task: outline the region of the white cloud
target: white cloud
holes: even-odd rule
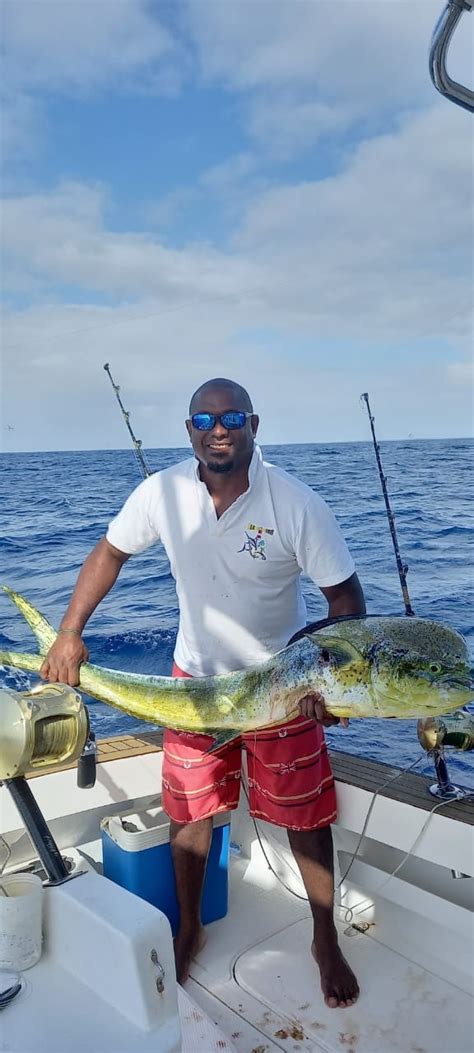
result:
[[[114,447],[127,445],[127,434],[107,378],[101,367],[109,360],[115,380],[120,383],[125,407],[131,411],[134,431],[148,445],[186,445],[184,418],[187,412],[186,400],[205,378],[222,372],[222,363],[231,350],[234,331],[244,319],[237,311],[201,302],[181,303],[178,308],[163,308],[159,302],[143,300],[139,305],[114,307],[70,306],[51,303],[22,312],[7,312],[4,320],[3,387],[4,411],[3,419],[15,428],[15,433],[3,434],[6,448],[31,449]],[[243,368],[234,362],[237,373]]]
[[[459,331],[460,319],[469,306],[472,275],[472,242],[468,214],[472,173],[470,157],[465,148],[467,114],[443,104],[407,122],[398,134],[383,136],[361,145],[342,173],[331,178],[273,189],[254,200],[235,242],[255,261],[271,261],[273,273],[272,303],[295,310],[299,307],[319,316],[324,332],[349,333],[372,341],[392,333],[394,337],[444,334]]]
[[[167,296],[170,301],[195,296],[234,299],[244,292],[252,291],[260,285],[259,268],[236,256],[225,257],[211,246],[195,244],[183,251],[166,248],[149,235],[115,233],[104,228],[102,213],[104,198],[103,191],[69,183],[51,194],[41,194],[5,201],[3,210],[4,244],[16,270],[22,267],[36,282],[42,279],[46,288],[52,283],[66,283],[107,295],[141,299],[149,294]]]
[[[204,18],[201,4],[190,0],[185,6],[187,22],[199,50],[202,72],[207,79],[220,79],[239,89],[297,83],[320,84],[323,94],[329,92],[333,97],[346,95],[350,92],[370,94],[375,87],[384,88],[384,95],[395,93],[406,98],[414,83],[421,84],[424,72],[410,59],[419,51],[420,39],[428,40],[439,13],[438,0],[421,0],[417,3],[401,0],[341,0],[336,4],[331,0],[305,0],[295,3],[284,0],[256,4],[249,0],[223,4],[218,0],[207,0]],[[402,57],[404,77],[400,76],[400,58]],[[333,76],[337,59],[337,77]]]
[[[204,18],[202,5],[191,0],[185,5],[187,26],[199,55],[201,74],[205,81],[222,84],[241,95],[242,117],[246,130],[258,146],[272,157],[284,160],[313,147],[322,137],[334,139],[353,126],[367,135],[379,132],[382,123],[401,111],[415,111],[430,104],[434,91],[428,75],[428,52],[431,36],[440,14],[439,0],[291,0],[257,3],[247,0],[229,4],[216,0],[206,0]],[[450,45],[449,64],[452,75],[468,84],[472,79],[472,51],[470,33],[474,19],[464,18]]]
[[[4,42],[6,57],[4,76],[9,85],[61,91],[89,91],[113,80],[116,88],[121,86],[117,78],[143,75],[144,68],[153,74],[155,64],[165,58],[176,57],[182,50],[156,16],[160,8],[153,10],[141,0],[121,0],[112,3],[77,0],[16,0],[4,5]]]
[[[285,90],[272,93],[261,93],[253,100],[246,117],[246,127],[252,138],[257,141],[270,157],[280,160],[285,160],[305,151],[317,141],[325,136],[335,137],[350,128],[357,115],[355,107],[341,104],[331,104],[308,98],[300,98],[295,90]]]
[[[182,227],[211,201],[214,218],[217,214],[223,217],[227,226],[238,223],[244,209],[257,192],[261,192],[269,183],[269,178],[262,174],[257,157],[249,152],[239,152],[207,168],[189,184],[184,183],[163,196],[144,205],[142,212],[145,222],[160,231],[168,229],[177,221]]]
[[[380,438],[464,434],[471,428],[471,406],[465,384],[448,382],[446,366],[430,363],[428,370],[418,356],[400,363],[390,350],[381,347],[372,366],[348,342],[345,354],[320,340],[315,332],[312,350],[302,350],[295,332],[247,334],[248,311],[200,302],[161,312],[157,303],[144,301],[140,306],[109,308],[47,305],[24,312],[21,327],[17,317],[7,317],[5,326],[4,383],[4,421],[16,430],[3,433],[4,449],[71,449],[127,447],[129,438],[102,365],[109,361],[135,432],[147,448],[187,445],[184,423],[188,398],[205,378],[229,374],[249,389],[261,417],[261,442],[326,442],[369,438],[367,420],[358,403],[361,390],[369,390]]]
[[[190,61],[185,47],[160,20],[159,5],[151,6],[142,0],[18,0],[7,0],[3,5],[2,31],[3,35],[2,159],[4,164],[30,156],[45,137],[49,96],[53,93],[86,96],[107,90],[122,96],[131,92],[143,92],[169,96],[179,92],[188,73]]]
[[[144,206],[143,211],[144,219],[153,228],[164,229],[172,225],[186,214],[189,208],[196,204],[198,193],[196,188],[184,186],[175,189],[164,195],[158,200]]]
[[[472,389],[474,381],[474,362],[471,354],[470,360],[462,361],[448,364],[446,372],[448,381],[452,384],[464,387],[468,387]]]
[[[0,154],[4,161],[13,157],[22,161],[30,159],[39,149],[44,138],[47,125],[42,109],[38,101],[22,92],[11,92],[5,89],[0,100],[1,111],[0,132]]]
[[[233,252],[220,251],[210,245],[194,243],[180,250],[166,247],[149,234],[119,233],[107,229],[104,219],[106,196],[102,189],[67,184],[53,193],[9,200],[4,209],[4,240],[16,275],[30,275],[36,289],[42,281],[45,291],[59,281],[112,298],[141,301],[149,297],[167,306],[192,299],[233,306],[240,302],[247,308],[249,325],[280,326],[333,339],[350,337],[370,343],[447,336],[457,344],[471,333],[466,311],[470,302],[472,255],[471,232],[466,220],[470,190],[471,166],[464,142],[466,113],[442,105],[407,122],[401,131],[361,145],[341,174],[322,180],[280,187],[256,194],[237,231]]]
[[[387,434],[452,434],[469,430],[471,415],[463,350],[473,334],[468,312],[471,296],[472,250],[469,220],[472,168],[469,152],[469,115],[437,98],[427,79],[426,44],[439,4],[334,3],[232,4],[192,4],[186,24],[200,50],[203,75],[241,95],[250,132],[259,150],[287,160],[322,136],[340,134],[359,122],[358,133],[338,155],[335,175],[271,186],[257,149],[239,151],[156,203],[152,220],[161,228],[186,209],[219,201],[233,221],[234,237],[229,250],[194,241],[177,250],[153,233],[111,229],[106,220],[114,189],[79,182],[59,184],[53,191],[11,195],[4,208],[3,235],[8,260],[11,303],[30,297],[32,307],[7,311],[4,334],[5,404],[18,448],[125,446],[126,436],[101,366],[109,359],[133,411],[136,432],[148,446],[182,444],[183,399],[207,376],[231,374],[250,389],[264,416],[262,442],[366,438],[356,405],[361,389],[372,391]],[[63,24],[65,52],[59,55],[55,28],[40,58],[38,17],[23,27],[14,13],[10,29],[12,81],[17,77],[18,149],[33,140],[35,108],[25,90],[22,67],[29,84],[64,92],[95,91],[105,85],[155,85],[154,76],[181,74],[175,44],[144,3],[93,5],[103,19],[91,42],[80,27],[75,56],[74,18]],[[125,24],[130,31],[121,56],[116,56]],[[111,21],[119,7],[124,18],[119,31]]]
[[[254,176],[256,165],[256,158],[249,152],[241,152],[207,169],[203,175],[201,181],[203,185],[216,192],[227,196],[230,191],[233,195],[236,186]]]

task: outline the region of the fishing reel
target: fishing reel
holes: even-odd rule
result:
[[[465,710],[458,710],[452,713],[438,717],[426,717],[419,720],[417,724],[417,733],[421,746],[433,757],[438,781],[429,788],[429,792],[435,796],[446,799],[462,799],[469,792],[452,784],[449,777],[444,751],[447,746],[462,751],[468,751],[474,749],[474,715]]]
[[[2,716],[2,734],[0,744],[0,780],[13,779],[31,772],[38,773],[45,768],[70,763],[79,758],[87,742],[89,731],[89,720],[87,710],[80,695],[74,689],[62,684],[44,684],[29,691],[19,692],[4,688],[0,688],[0,701]]]
[[[65,684],[41,684],[29,691],[20,692],[0,687],[0,701],[2,724],[0,743],[0,779],[9,791],[22,818],[51,884],[59,883],[69,878],[69,872],[24,776],[36,774],[78,761],[78,785],[84,789],[95,785],[95,737],[90,728],[88,712],[78,692]]]

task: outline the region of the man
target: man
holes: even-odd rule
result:
[[[165,547],[176,582],[180,613],[179,628],[174,657],[173,676],[210,675],[256,664],[282,648],[307,620],[300,584],[301,571],[311,576],[328,602],[328,617],[365,613],[362,591],[349,553],[332,513],[318,494],[287,473],[264,462],[254,442],[259,422],[246,391],[233,381],[220,378],[208,381],[193,394],[186,426],[195,456],[152,476],[136,488],[84,564],[58,636],[41,669],[44,677],[77,685],[79,664],[89,656],[80,634],[93,611],[113,585],[125,560],[160,539]],[[250,814],[287,828],[289,841],[305,885],[314,920],[312,952],[319,967],[324,1000],[329,1007],[351,1006],[358,996],[357,981],[339,948],[333,917],[334,880],[331,823],[336,817],[334,785],[321,725],[338,722],[326,713],[323,696],[311,693],[300,700],[300,715],[286,725],[242,737],[247,753]],[[170,833],[181,921],[174,945],[178,980],[186,981],[192,960],[206,940],[200,918],[200,902],[215,812],[237,807],[241,766],[241,743],[230,743],[214,754],[207,753],[210,738],[167,730],[164,737],[163,804],[170,818]]]

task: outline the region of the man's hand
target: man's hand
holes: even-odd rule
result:
[[[74,633],[60,633],[48,653],[40,669],[40,676],[51,682],[59,682],[68,684],[73,687],[79,685],[79,666],[88,660],[89,652],[81,637]]]
[[[334,618],[342,616],[355,616],[364,615],[366,610],[363,592],[357,574],[353,573],[348,579],[334,586],[320,588],[328,603],[328,618]],[[333,716],[327,712],[323,695],[318,692],[311,692],[299,700],[299,708],[302,716],[314,719],[327,728],[339,724],[343,727],[347,727],[349,723],[348,719]]]
[[[339,724],[344,727],[348,727],[349,721],[347,718],[341,718],[331,715],[326,709],[324,697],[320,692],[312,692],[302,697],[298,703],[301,715],[305,717],[313,719],[320,723],[325,727],[330,727]]]
[[[113,586],[124,563],[130,556],[114,547],[104,537],[98,543],[86,559],[81,570],[68,608],[63,619],[63,627],[59,630],[58,635],[40,669],[40,675],[51,682],[62,682],[74,687],[79,684],[79,666],[88,660],[89,654],[78,629],[83,630],[89,618],[100,602]]]

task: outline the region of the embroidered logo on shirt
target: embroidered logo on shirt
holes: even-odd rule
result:
[[[262,534],[274,535],[274,529],[260,526],[250,523],[245,531],[246,540],[239,552],[249,552],[252,558],[266,560],[267,558],[265,547],[265,540]],[[253,537],[249,531],[253,531]]]

